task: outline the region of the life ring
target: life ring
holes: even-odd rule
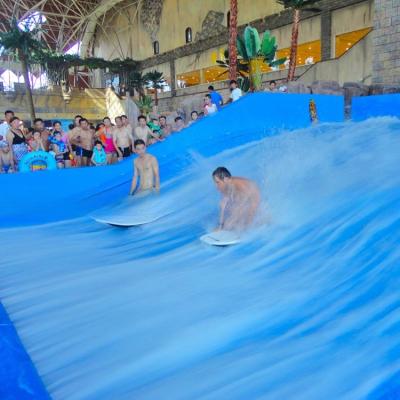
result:
[[[19,163],[19,172],[28,172],[42,170],[53,170],[57,168],[56,160],[52,155],[46,152],[42,151],[35,151],[29,153],[22,158]]]

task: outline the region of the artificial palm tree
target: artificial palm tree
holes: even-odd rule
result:
[[[237,76],[237,46],[236,48],[238,31],[237,29],[238,7],[238,0],[230,0],[230,9],[229,32],[229,78],[232,80],[236,80]]]
[[[301,11],[310,11],[319,12],[320,10],[316,8],[312,8],[311,6],[321,0],[276,0],[279,4],[283,5],[285,9],[293,9],[293,21],[292,30],[291,45],[289,62],[288,81],[294,80],[295,71],[296,67],[297,54],[298,42],[299,26],[300,22],[300,15]]]
[[[163,76],[163,73],[156,71],[158,70],[154,70],[147,73],[146,72],[145,78],[147,78],[148,84],[154,91],[154,102],[155,106],[158,106],[158,89],[162,89],[163,85],[165,84],[165,80]]]
[[[18,26],[18,23],[14,18],[9,25],[8,31],[0,33],[0,46],[3,46],[5,54],[12,54],[16,56],[20,62],[26,88],[29,113],[32,121],[35,119],[35,111],[29,74],[30,66],[34,61],[37,54],[43,51],[44,47],[42,43],[36,39],[37,34],[40,30],[36,29],[29,30],[28,26],[23,27]]]
[[[139,99],[143,99],[145,95],[145,91],[144,90],[145,86],[147,86],[149,82],[146,75],[145,75],[141,72],[134,71],[131,75],[130,74],[128,87],[134,88],[138,93],[139,95]]]

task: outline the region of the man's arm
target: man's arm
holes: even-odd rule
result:
[[[13,167],[17,166],[16,165],[12,144],[13,142],[13,136],[11,132],[9,131],[6,136],[8,144],[9,144],[10,151],[12,162]]]
[[[228,202],[228,198],[225,196],[224,196],[221,201],[220,204],[220,210],[219,221],[218,225],[217,230],[222,230],[224,226],[225,214],[225,210]]]
[[[114,130],[112,133],[112,138],[114,146],[117,152],[119,160],[120,159],[122,159],[122,154],[117,145],[117,143],[116,138],[117,134]]]
[[[152,165],[154,176],[154,186],[157,192],[159,192],[160,188],[160,180],[159,169],[159,165],[157,159],[154,157],[152,161]]]
[[[78,146],[79,144],[77,140],[77,133],[78,133],[76,129],[74,128],[69,134],[69,139],[70,143],[75,144],[73,145]]]
[[[132,195],[134,194],[136,188],[137,182],[137,180],[139,173],[136,163],[136,159],[134,162],[134,175],[132,180],[130,192],[129,194]]]

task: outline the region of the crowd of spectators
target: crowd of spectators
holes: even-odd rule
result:
[[[116,117],[113,124],[109,117],[105,117],[101,122],[94,125],[82,115],[75,116],[73,123],[69,125],[68,130],[64,130],[60,121],[53,121],[52,127],[46,127],[44,121],[40,118],[35,119],[32,128],[25,128],[23,122],[10,110],[6,110],[4,120],[0,125],[0,173],[8,173],[17,172],[20,162],[27,153],[41,151],[51,154],[55,159],[58,168],[101,166],[118,162],[130,156],[135,152],[134,143],[137,139],[143,140],[146,146],[165,140],[172,134],[180,131],[196,122],[200,118],[218,112],[223,105],[223,98],[211,85],[208,89],[209,93],[205,96],[203,111],[192,111],[190,121],[186,124],[181,116],[177,116],[174,120],[174,124],[169,124],[165,115],[151,117],[140,115],[135,125],[124,115]],[[229,103],[237,100],[243,95],[236,82],[231,80],[230,85],[231,94]]]

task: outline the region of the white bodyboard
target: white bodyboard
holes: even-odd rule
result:
[[[202,236],[200,238],[201,241],[209,245],[218,246],[226,246],[238,244],[241,241],[238,235],[234,232],[229,231],[225,231],[221,230],[223,231],[218,231],[209,233]]]
[[[160,206],[160,200],[158,196],[150,196],[136,195],[134,196],[129,196],[117,205],[110,208],[104,209],[92,217],[96,222],[113,226],[122,227],[132,227],[147,224],[155,221],[171,213],[164,207]]]
[[[150,223],[156,221],[164,216],[149,215],[147,216],[145,215],[129,216],[129,218],[125,218],[120,215],[114,218],[110,215],[105,217],[92,217],[96,222],[113,226],[120,227],[129,227],[138,226]]]

